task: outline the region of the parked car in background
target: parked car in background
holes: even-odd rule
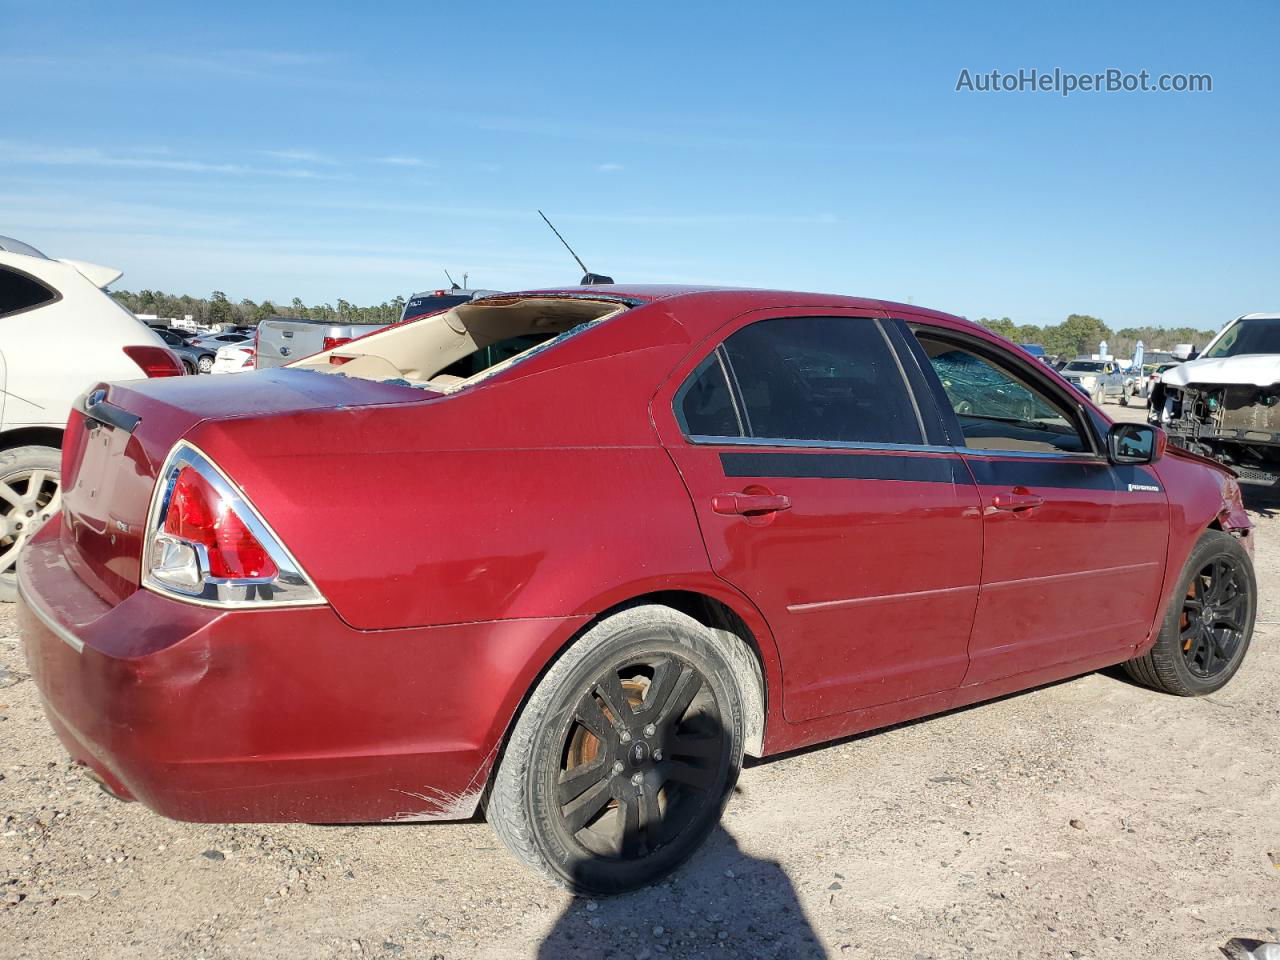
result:
[[[1115,362],[1086,359],[1077,359],[1071,361],[1061,368],[1059,372],[1066,380],[1095,402],[1100,405],[1108,398],[1116,397],[1122,405],[1127,405],[1126,378]]]
[[[215,374],[236,373],[246,372],[255,369],[255,353],[252,341],[248,341],[238,344],[229,344],[218,349],[211,373]]]
[[[205,335],[197,337],[190,342],[189,346],[197,355],[197,372],[204,374],[212,373],[218,350],[225,346],[252,343],[250,338],[240,333],[219,333]]]
[[[1168,362],[1160,362],[1143,365],[1143,373],[1141,395],[1148,398],[1155,384],[1163,373],[1179,365],[1180,361],[1170,361]]]
[[[599,894],[633,889],[671,872],[708,837],[732,792],[744,756],[784,752],[1120,663],[1140,682],[1177,695],[1208,695],[1228,682],[1245,660],[1257,606],[1250,521],[1230,471],[1166,445],[1157,427],[1111,421],[1044,366],[971,322],[915,306],[816,294],[682,288],[599,286],[499,295],[390,328],[290,365],[234,380],[111,384],[99,406],[121,427],[96,433],[84,414],[71,415],[63,520],[42,530],[21,560],[20,633],[50,720],[69,751],[117,793],[177,819],[220,822],[396,822],[485,816],[515,857],[573,890]],[[360,522],[328,522],[354,477],[368,477],[377,495],[354,494]],[[956,370],[1001,388],[1001,399],[957,388]],[[535,342],[475,371],[487,345]]]
[[[255,340],[258,368],[278,367],[325,350],[339,346],[388,326],[388,324],[357,324],[340,321],[282,317],[273,317],[259,323]],[[465,303],[477,297],[493,294],[497,291],[452,288],[416,293],[407,302],[397,323],[403,323]]]
[[[1280,313],[1253,313],[1234,320],[1215,336],[1198,356],[1163,372],[1151,392],[1148,419],[1167,430],[1173,442],[1187,449],[1230,466],[1242,482],[1270,486],[1280,485]]]
[[[199,359],[207,353],[197,347],[191,346],[191,338],[185,338],[171,330],[151,327],[162,341],[180,360],[184,368],[184,373],[191,374],[199,372]]]
[[[156,334],[104,292],[106,287],[123,275],[119,270],[74,260],[53,260],[27,244],[0,236],[0,601],[11,601],[16,597],[15,566],[19,552],[37,528],[60,508],[60,447],[70,410],[88,387],[99,381],[174,376],[183,372],[180,362]]]
[[[1019,344],[1020,348],[1027,352],[1030,356],[1043,363],[1049,363],[1048,355],[1042,345],[1030,343]]]

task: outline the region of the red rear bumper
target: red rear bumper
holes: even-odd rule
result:
[[[90,765],[117,792],[174,819],[213,822],[351,822],[465,818],[473,815],[507,724],[544,657],[570,637],[586,618],[500,621],[387,631],[354,631],[328,607],[226,612],[171,600],[140,589],[112,608],[72,572],[61,553],[54,520],[28,545],[19,561],[19,624],[31,671],[51,723],[73,757]]]

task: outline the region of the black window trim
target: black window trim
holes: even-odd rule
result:
[[[1028,360],[1024,362],[1022,358],[993,346],[980,338],[918,321],[893,318],[894,322],[901,324],[913,347],[912,354],[931,389],[954,448],[957,452],[986,457],[1023,458],[1027,457],[1109,463],[1100,436],[1100,425],[1090,411],[1076,398],[1069,395],[1066,388],[1044,377],[1043,372],[1035,368],[1039,361]],[[916,338],[917,333],[955,345],[989,359],[998,366],[1011,367],[1025,380],[1056,401],[1058,405],[1071,414],[1076,428],[1090,444],[1092,451],[1070,452],[1026,451],[969,447],[936,372]]]
[[[59,303],[63,298],[61,292],[39,278],[19,268],[0,262],[0,269],[16,274],[34,283],[50,294],[51,298],[30,306],[7,312],[0,312],[0,319],[6,319]]]
[[[893,451],[954,454],[959,452],[947,433],[945,424],[939,414],[932,386],[925,377],[913,378],[910,365],[904,363],[899,337],[915,344],[913,335],[904,337],[894,327],[900,320],[864,315],[823,313],[819,311],[761,317],[739,327],[718,340],[714,349],[698,360],[673,398],[672,411],[686,441],[696,446],[737,446],[843,450]],[[921,443],[817,440],[755,437],[750,435],[751,426],[731,360],[723,348],[729,337],[751,324],[774,319],[802,319],[812,317],[871,321],[879,330],[894,361],[916,416],[921,436]],[[692,382],[692,373],[712,355],[716,355],[722,372],[726,376],[736,419],[743,433],[736,437],[727,437],[690,434],[680,404]],[[916,394],[923,389],[929,413]]]

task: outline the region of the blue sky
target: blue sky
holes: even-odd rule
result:
[[[1146,323],[1215,326],[1244,311],[1280,308],[1280,84],[1275,67],[1280,5],[1275,2],[1111,4],[778,3],[600,5],[324,3],[115,4],[0,2],[0,229],[58,255],[124,268],[122,286],[256,299],[377,302],[469,272],[475,286],[514,288],[576,282],[578,270],[534,213],[543,207],[593,270],[630,282],[707,282],[829,291],[907,300],[957,312],[1042,323],[1087,311],[1118,327]],[[1213,93],[956,93],[959,72],[1057,68],[1082,74],[1109,69],[1212,74]]]

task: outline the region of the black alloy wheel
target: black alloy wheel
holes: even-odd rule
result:
[[[1192,580],[1183,603],[1180,634],[1184,660],[1190,673],[1200,679],[1213,679],[1232,663],[1245,635],[1249,600],[1243,572],[1234,557],[1218,557],[1200,569]]]
[[[618,894],[656,882],[690,857],[715,828],[740,771],[745,743],[744,684],[757,682],[750,669],[755,657],[739,637],[709,629],[683,612],[650,603],[625,609],[597,622],[563,652],[534,688],[514,725],[490,787],[485,815],[512,854],[556,883],[582,894]]]
[[[1244,661],[1252,636],[1257,606],[1257,586],[1251,557],[1239,539],[1223,531],[1214,529],[1203,531],[1189,555],[1152,648],[1124,664],[1129,675],[1144,686],[1181,696],[1200,696],[1220,690],[1235,676]]]
[[[632,859],[653,854],[721,804],[718,789],[728,751],[728,741],[714,697],[697,666],[672,654],[608,668],[579,700],[562,737],[563,755],[555,786],[562,830],[588,853],[603,858]]]

